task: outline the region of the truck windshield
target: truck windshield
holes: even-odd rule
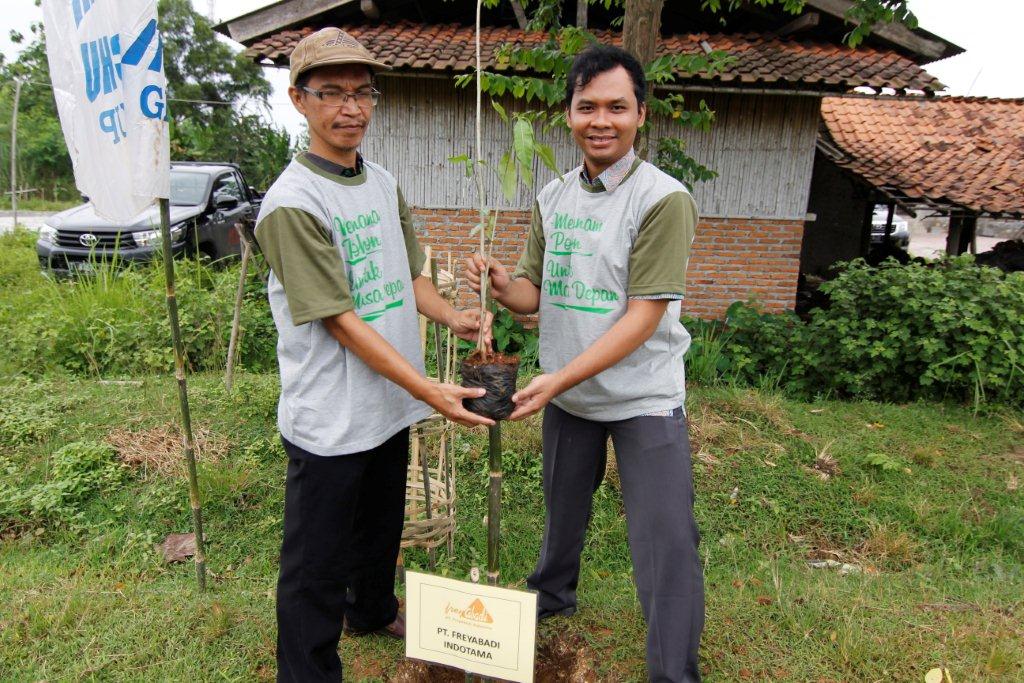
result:
[[[172,170],[170,176],[170,203],[174,205],[198,205],[206,202],[206,189],[209,176],[207,174],[187,171]]]

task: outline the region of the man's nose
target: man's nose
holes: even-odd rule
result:
[[[607,116],[607,112],[602,106],[596,109],[591,125],[597,127],[604,127],[609,125]]]
[[[347,95],[339,110],[348,115],[358,115],[362,111],[355,97],[351,95]]]

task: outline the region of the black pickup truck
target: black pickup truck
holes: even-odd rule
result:
[[[175,255],[204,255],[215,261],[241,253],[240,239],[233,225],[254,220],[262,197],[243,180],[241,171],[236,164],[213,162],[172,162],[170,176],[170,212],[172,251]],[[90,271],[97,261],[131,262],[149,260],[160,253],[161,240],[159,210],[156,204],[126,223],[113,223],[97,216],[91,204],[87,203],[51,216],[40,229],[37,250],[41,269],[58,275]]]

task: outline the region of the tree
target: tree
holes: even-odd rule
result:
[[[281,171],[291,154],[291,140],[287,133],[268,122],[263,112],[269,112],[268,98],[273,90],[258,66],[219,39],[207,19],[193,9],[190,0],[159,0],[158,11],[164,47],[163,56],[168,85],[172,159],[229,161],[240,164],[249,181],[263,188]],[[6,158],[10,137],[9,127],[14,78],[25,80],[19,108],[19,185],[41,189],[52,198],[75,198],[72,170],[53,98],[42,24],[32,25],[30,37],[11,31],[12,42],[27,44],[13,62],[0,61],[0,150]],[[265,111],[254,114],[241,114],[238,109],[247,103]],[[0,187],[9,186],[6,163],[0,171]]]
[[[536,48],[506,48],[499,51],[497,59],[510,67],[520,67],[545,76],[536,77],[487,73],[482,78],[484,91],[493,97],[511,93],[513,97],[531,102],[536,97],[545,107],[550,123],[560,123],[566,76],[573,57],[596,38],[583,26],[562,26],[561,21],[564,0],[536,0],[530,7],[532,28],[548,31],[549,41]],[[624,46],[644,64],[648,80],[653,85],[671,83],[681,76],[701,72],[711,74],[725,70],[733,60],[723,51],[713,51],[706,55],[667,55],[655,57],[665,0],[576,0],[618,9],[623,13],[612,21],[613,25],[621,23]],[[859,45],[877,23],[900,22],[912,28],[917,26],[916,17],[909,11],[908,0],[855,0],[846,16],[852,27],[845,41],[852,47]],[[688,185],[714,178],[717,174],[686,155],[684,141],[669,136],[659,141],[657,164],[664,170]],[[684,97],[678,93],[659,98],[651,93],[648,102],[649,113],[656,116],[667,116],[683,127],[709,129],[715,114],[702,99],[695,109],[685,107]],[[806,0],[701,0],[701,8],[723,16],[745,4],[755,4],[761,7],[778,6],[791,14],[800,14]],[[640,131],[636,144],[638,154],[647,158],[650,124]],[[577,5],[576,19],[585,21],[586,13]],[[465,85],[470,79],[462,78],[459,82]]]

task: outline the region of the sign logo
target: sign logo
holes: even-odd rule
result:
[[[494,620],[492,616],[487,610],[482,600],[477,598],[470,603],[468,607],[462,608],[455,607],[450,603],[447,604],[444,611],[446,618],[471,622],[477,624],[492,624]]]
[[[92,247],[99,243],[99,238],[95,234],[89,233],[84,233],[79,237],[79,241],[83,246],[88,247]]]

